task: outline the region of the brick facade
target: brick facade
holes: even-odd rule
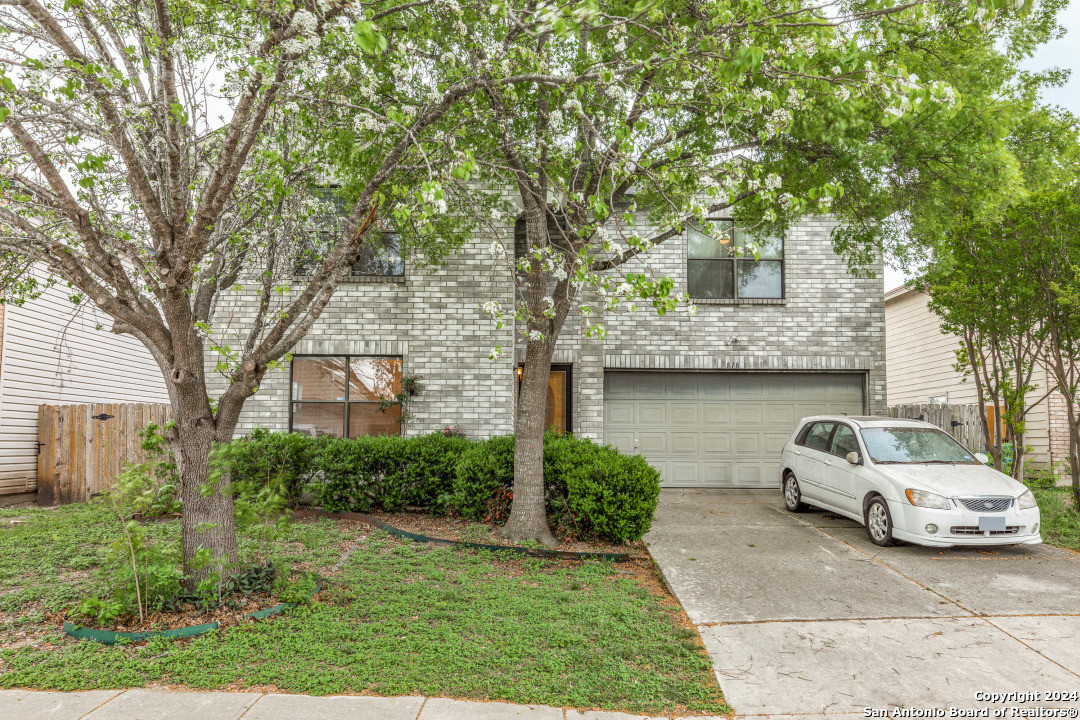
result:
[[[680,310],[660,318],[647,303],[634,314],[624,311],[603,313],[599,318],[608,330],[606,339],[584,337],[577,317],[568,318],[552,362],[573,364],[572,428],[576,434],[603,439],[604,370],[615,368],[762,371],[859,371],[865,373],[868,411],[876,414],[885,410],[884,309],[880,262],[875,268],[877,279],[856,278],[848,274],[844,260],[833,252],[830,237],[832,222],[810,218],[792,227],[785,238],[784,300],[704,301],[695,317]],[[506,269],[492,270],[491,238],[481,233],[436,271],[423,272],[407,266],[405,277],[393,282],[348,282],[343,284],[318,322],[294,351],[298,354],[365,354],[402,356],[404,374],[420,376],[424,390],[413,406],[409,436],[458,425],[474,436],[483,437],[513,432],[514,363],[512,323],[500,331],[478,308],[489,298],[510,309],[514,291]],[[289,371],[271,371],[256,396],[248,401],[237,432],[246,433],[257,427],[289,429]],[[678,236],[655,248],[649,264],[654,275],[673,277],[676,292],[687,291],[686,241]],[[223,298],[214,321],[215,327],[242,327],[243,314],[251,311],[253,293],[240,292]],[[487,356],[496,344],[508,351],[494,362]],[[500,229],[510,239],[513,229],[508,225]]]

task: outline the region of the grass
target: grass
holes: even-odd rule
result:
[[[1040,509],[1043,541],[1048,543],[1080,552],[1080,513],[1075,510],[1071,487],[1053,487],[1033,490]]]
[[[331,577],[318,602],[267,622],[230,627],[189,641],[154,641],[143,646],[109,647],[71,640],[57,631],[57,618],[44,619],[44,611],[64,610],[97,584],[91,570],[102,557],[98,547],[109,534],[107,519],[92,507],[70,506],[51,511],[35,510],[0,513],[0,596],[11,622],[42,626],[42,633],[25,645],[0,649],[0,686],[65,690],[134,687],[155,683],[206,689],[239,689],[257,686],[304,694],[415,694],[660,714],[675,712],[728,713],[697,633],[687,625],[677,605],[642,578],[608,563],[565,562],[423,546],[375,531],[357,533],[330,521],[293,523],[274,551],[280,557],[315,568]],[[175,539],[177,522],[155,524],[154,531],[162,540]],[[29,523],[3,529],[3,516],[29,517]],[[354,550],[339,570],[340,549],[355,540]]]

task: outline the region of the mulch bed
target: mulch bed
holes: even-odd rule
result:
[[[512,547],[517,545],[498,535],[499,529],[464,519],[410,512],[396,513],[384,513],[372,512],[367,514],[398,529],[439,539],[458,542],[467,542]],[[546,549],[560,551],[602,553],[620,553],[648,557],[643,541],[618,544],[594,540],[584,541],[561,542]]]

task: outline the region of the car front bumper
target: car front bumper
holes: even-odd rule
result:
[[[1033,544],[1041,543],[1041,519],[1038,507],[1020,511],[1015,506],[1003,513],[981,514],[959,509],[943,510],[919,507],[903,501],[889,501],[889,507],[893,522],[893,538],[907,542],[934,547]],[[980,517],[1005,517],[1006,532],[978,532]],[[937,533],[927,533],[926,526],[930,524],[938,525]]]

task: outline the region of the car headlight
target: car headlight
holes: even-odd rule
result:
[[[1018,509],[1023,510],[1031,509],[1037,507],[1037,503],[1033,494],[1030,490],[1026,490],[1017,500],[1017,505]]]
[[[906,495],[909,501],[915,506],[938,509],[948,510],[953,508],[951,501],[947,498],[937,494],[915,489],[906,489]]]

